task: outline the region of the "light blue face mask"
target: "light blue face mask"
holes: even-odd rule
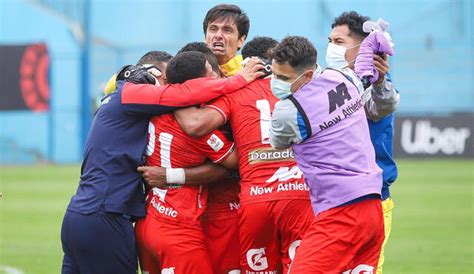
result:
[[[274,75],[271,76],[271,80],[270,83],[272,92],[277,98],[281,100],[285,99],[291,95],[292,94],[291,89],[292,84],[296,82],[305,72],[304,72],[299,76],[292,82],[288,82],[278,79],[276,79]]]

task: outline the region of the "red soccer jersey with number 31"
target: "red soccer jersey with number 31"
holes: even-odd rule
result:
[[[172,114],[167,114],[151,118],[149,126],[149,141],[146,151],[147,159],[146,161],[148,166],[158,166],[170,168],[181,168],[197,166],[204,163],[206,159],[210,159],[215,163],[219,163],[232,152],[233,144],[219,131],[214,131],[200,138],[194,138],[189,136],[182,130]],[[178,222],[187,225],[200,225],[199,218],[205,210],[207,198],[207,188],[204,186],[188,186],[184,185],[176,188],[170,188],[166,189],[154,188],[149,192],[147,199],[147,213],[155,218],[170,222]]]

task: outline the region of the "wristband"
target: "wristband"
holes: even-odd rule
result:
[[[166,180],[167,184],[178,184],[182,185],[185,184],[185,172],[183,168],[166,168]]]

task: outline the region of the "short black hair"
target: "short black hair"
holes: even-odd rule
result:
[[[190,42],[178,51],[178,54],[184,52],[195,51],[200,52],[204,54],[206,59],[212,67],[213,71],[219,74],[219,66],[218,61],[216,57],[209,48],[206,43],[202,42]]]
[[[277,45],[273,51],[273,59],[279,64],[283,64],[287,61],[291,67],[300,72],[307,69],[315,66],[317,58],[317,52],[314,46],[307,38],[299,36],[287,36]]]
[[[337,26],[347,25],[350,31],[349,35],[356,35],[358,38],[363,39],[368,36],[368,33],[364,32],[363,29],[363,23],[370,20],[370,17],[360,15],[360,14],[354,11],[349,11],[351,12],[344,12],[340,15],[334,19],[334,21],[331,26],[331,28],[333,28]]]
[[[241,51],[243,58],[251,57],[253,56],[265,59],[270,59],[271,57],[271,50],[278,45],[278,41],[272,38],[268,37],[254,37],[253,39],[245,44]]]
[[[168,83],[172,84],[181,83],[191,79],[202,77],[206,76],[206,59],[203,53],[195,51],[190,51],[177,54],[168,64],[166,72]]]
[[[242,11],[237,5],[229,4],[218,4],[210,9],[207,13],[205,17],[203,22],[203,26],[204,34],[206,34],[208,25],[213,22],[217,20],[226,20],[233,19],[236,24],[239,34],[239,38],[245,35],[247,37],[250,25],[249,19],[245,12]]]
[[[162,51],[150,51],[141,57],[137,63],[137,65],[152,64],[156,66],[157,66],[164,62],[166,63],[170,61],[171,60],[173,56],[170,54],[166,52]]]

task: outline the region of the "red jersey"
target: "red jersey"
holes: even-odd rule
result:
[[[211,184],[208,187],[208,201],[206,214],[209,219],[213,219],[226,218],[228,212],[237,210],[240,206],[239,199],[240,186],[239,179],[233,175],[232,178],[222,181]]]
[[[181,168],[197,166],[203,164],[207,158],[211,159],[214,163],[220,162],[232,152],[233,148],[233,143],[229,141],[221,132],[216,130],[200,138],[194,138],[187,135],[181,128],[171,113],[166,115],[156,116],[151,119],[149,126],[149,142],[146,150],[147,160],[147,165],[152,166],[158,166],[170,168]],[[207,188],[201,185],[197,186],[190,186],[185,185],[167,189],[153,188],[149,193],[147,199],[147,213],[155,218],[166,221],[177,222],[190,225],[200,225],[199,219],[206,207],[207,199]]]
[[[271,147],[269,140],[269,132],[271,120],[271,114],[278,99],[272,93],[270,87],[270,78],[256,80],[236,93],[226,95],[215,100],[207,106],[216,109],[224,118],[226,122],[230,121],[239,159],[239,169],[241,181],[240,204],[248,204],[257,202],[287,199],[309,199],[308,189],[305,183],[301,172],[297,166],[291,149],[281,150],[276,150]]]
[[[208,221],[211,220],[227,219],[230,217],[234,216],[235,212],[240,206],[239,200],[240,184],[240,177],[238,171],[232,171],[228,179],[208,185],[208,202],[206,212],[205,214]],[[229,124],[228,123],[218,129],[232,140],[231,132],[231,128]]]

